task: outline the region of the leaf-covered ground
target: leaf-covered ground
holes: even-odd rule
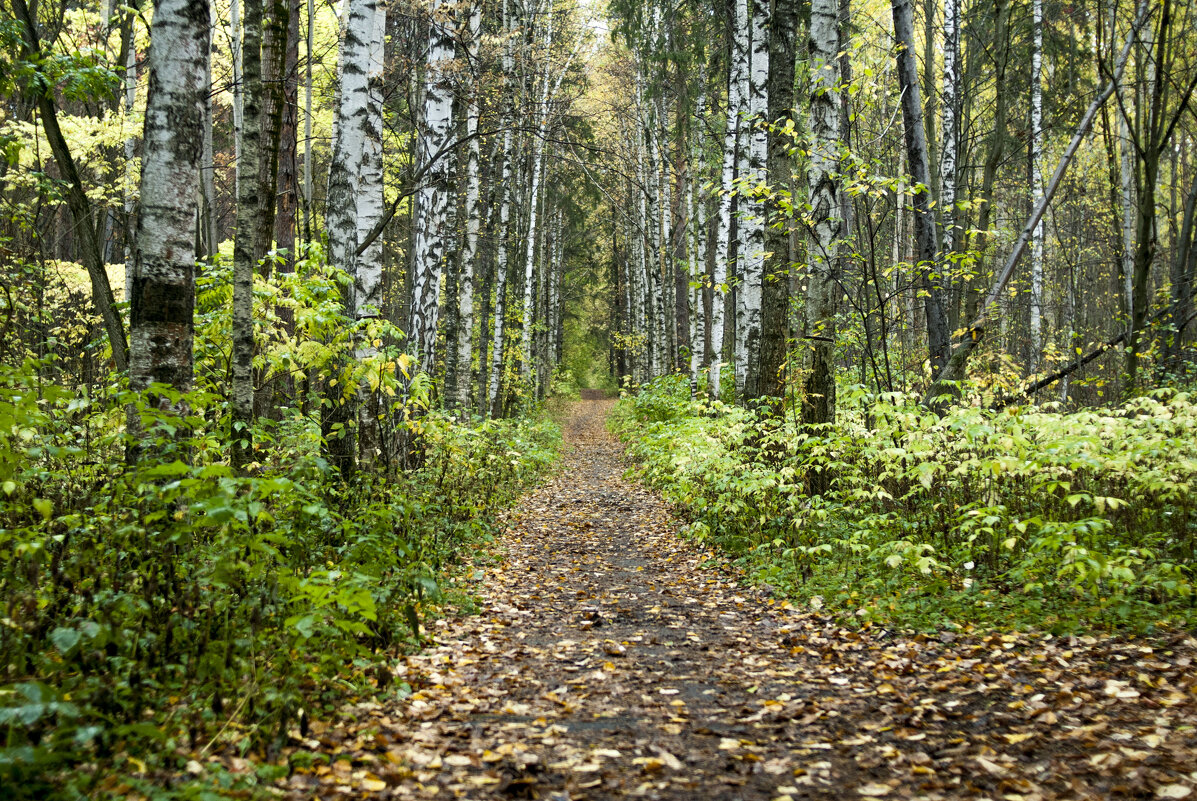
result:
[[[609,401],[582,401],[572,411],[562,471],[527,497],[512,515],[502,543],[507,558],[481,581],[482,614],[443,620],[433,632],[435,645],[409,658],[399,672],[416,692],[396,705],[360,704],[295,740],[292,749],[326,755],[331,762],[296,772],[281,785],[290,797],[496,798],[587,799],[630,797],[691,799],[926,798],[1047,799],[1197,797],[1197,641],[1181,634],[1162,641],[1011,635],[910,636],[879,630],[853,631],[748,590],[722,558],[676,536],[676,523],[656,496],[624,478],[620,450],[602,426]]]

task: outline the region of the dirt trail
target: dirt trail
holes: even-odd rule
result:
[[[408,659],[400,677],[414,687],[414,695],[397,705],[360,704],[340,723],[300,746],[315,752],[335,743],[332,766],[296,773],[283,785],[291,797],[537,798],[557,801],[633,797],[681,799],[890,798],[985,798],[1029,801],[1042,798],[1179,797],[1197,785],[1197,686],[1193,671],[1194,641],[1180,637],[1167,644],[1005,635],[932,639],[846,630],[817,615],[786,608],[741,585],[734,570],[716,555],[675,535],[677,525],[655,495],[621,477],[627,467],[602,423],[612,401],[590,400],[576,404],[567,427],[567,448],[560,473],[529,495],[509,518],[504,564],[486,572],[481,615],[443,620],[434,632],[436,646]]]

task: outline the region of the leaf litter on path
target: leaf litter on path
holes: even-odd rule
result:
[[[407,658],[397,673],[414,691],[401,702],[356,704],[326,726],[318,741],[295,737],[290,749],[323,752],[329,763],[295,771],[279,787],[289,798],[322,798],[729,799],[856,798],[985,799],[1186,798],[1197,788],[1197,642],[1185,636],[1153,641],[1018,634],[926,636],[841,628],[829,618],[790,607],[746,587],[733,567],[706,547],[683,540],[661,499],[626,479],[620,449],[602,427],[610,400],[576,403],[567,425],[567,448],[560,473],[527,496],[511,514],[501,543],[507,559],[484,576],[481,614],[438,621],[429,649]]]

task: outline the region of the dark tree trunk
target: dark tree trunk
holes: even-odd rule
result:
[[[68,185],[67,204],[77,235],[77,250],[90,279],[92,300],[103,321],[113,352],[113,360],[118,371],[123,371],[129,368],[129,346],[104,265],[102,246],[97,230],[96,221],[74,160],[58,123],[57,110],[48,81],[38,81],[36,101],[45,134],[55,160]],[[22,48],[26,57],[37,58],[41,56],[41,47],[35,20],[24,0],[13,0],[13,9],[23,28],[24,40]],[[207,5],[206,1],[203,5],[206,14]]]
[[[917,70],[913,51],[914,39],[911,0],[893,0],[892,7],[896,37],[898,42],[897,68],[901,97],[908,168],[913,180],[923,188],[911,197],[916,246],[917,270],[924,298],[929,356],[933,378],[937,376],[946,364],[950,354],[950,333],[944,308],[942,284],[937,263],[938,254],[935,215],[931,205],[931,179]]]
[[[760,394],[775,411],[779,411],[785,390],[785,380],[782,369],[786,356],[789,311],[790,233],[788,221],[770,219],[765,231],[766,258],[762,286],[760,362]],[[789,186],[792,181],[792,166],[789,153],[794,141],[790,130],[795,123],[794,94],[798,0],[777,0],[771,21],[768,96],[768,119],[771,126],[767,155],[767,182],[773,186]],[[770,216],[776,215],[779,210],[771,207]]]

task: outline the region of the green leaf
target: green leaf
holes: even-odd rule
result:
[[[32,504],[34,508],[40,515],[44,521],[48,521],[51,518],[53,509],[52,504],[48,499],[38,498],[33,500]]]
[[[59,627],[50,632],[49,638],[56,648],[64,655],[71,651],[79,642],[82,638],[82,634],[79,630],[71,628]]]

